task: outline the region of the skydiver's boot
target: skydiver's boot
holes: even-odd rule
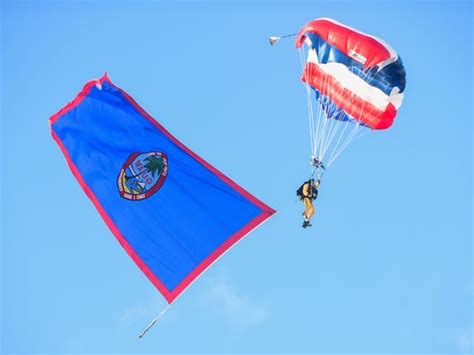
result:
[[[310,221],[305,219],[302,226],[304,228],[311,227]]]

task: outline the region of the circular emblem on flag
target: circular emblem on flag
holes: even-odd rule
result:
[[[120,196],[126,199],[134,201],[142,200],[151,196],[159,190],[163,184],[168,173],[168,161],[165,153],[161,152],[149,152],[145,153],[132,153],[123,165],[120,171],[117,182]]]

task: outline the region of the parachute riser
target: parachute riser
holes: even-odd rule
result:
[[[313,167],[313,172],[312,170],[311,178],[315,176],[316,175],[319,181],[322,178],[326,170],[326,169],[322,161],[320,161],[317,157],[313,156],[312,157],[310,162]]]

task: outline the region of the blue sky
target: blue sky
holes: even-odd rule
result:
[[[0,349],[5,353],[201,352],[416,353],[468,353],[472,348],[473,253],[472,244],[472,21],[472,3],[451,1],[264,1],[234,2],[198,1],[5,1],[1,2],[1,293],[1,316]],[[140,342],[136,335],[167,303],[120,247],[71,174],[62,155],[50,135],[47,119],[80,91],[85,82],[105,73],[186,145],[279,212],[212,266],[175,302],[163,320]],[[301,230],[301,207],[293,192],[308,175],[309,146],[305,91],[299,80],[300,63],[291,40],[270,48],[267,36],[295,32],[306,22],[317,17],[330,17],[388,41],[404,59],[408,81],[405,100],[393,128],[365,136],[348,148],[327,173],[321,186],[313,228]]]

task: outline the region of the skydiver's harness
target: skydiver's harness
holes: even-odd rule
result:
[[[302,201],[304,198],[308,198],[312,200],[314,200],[317,198],[318,194],[318,190],[314,187],[312,182],[311,179],[305,182],[297,189],[296,194]],[[309,187],[309,193],[310,194],[306,195],[303,193],[304,187],[307,183]]]

